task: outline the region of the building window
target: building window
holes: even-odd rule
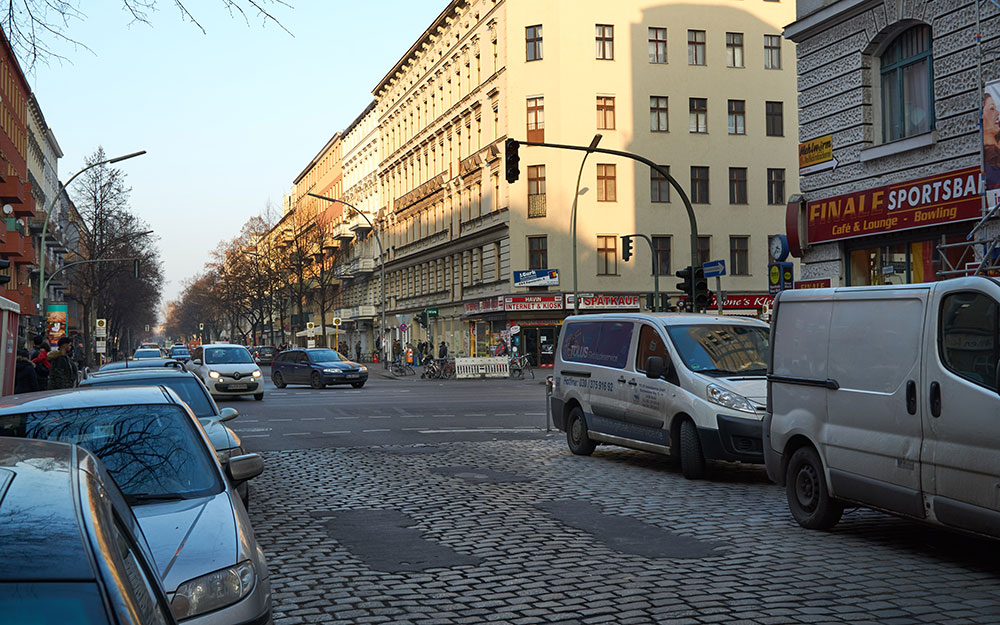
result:
[[[775,205],[781,205],[785,203],[785,169],[768,169],[767,171],[768,199],[768,204]]]
[[[669,130],[668,117],[668,98],[664,96],[650,96],[650,130],[653,132],[666,132]]]
[[[597,164],[597,183],[598,201],[612,202],[616,201],[616,165],[612,164]]]
[[[533,97],[527,99],[527,140],[534,142],[544,142],[544,97]]]
[[[689,131],[692,133],[707,133],[707,99],[703,98],[689,98]]]
[[[597,96],[597,129],[611,130],[615,129],[615,97]]]
[[[667,178],[655,169],[650,168],[651,203],[668,203],[670,200],[670,186]],[[669,173],[669,166],[661,165],[661,167]]]
[[[657,262],[657,275],[670,275],[671,271],[671,237],[663,235],[652,235],[652,239],[655,257]]]
[[[781,37],[778,35],[765,35],[764,51],[765,63],[765,69],[781,69]]]
[[[703,166],[691,166],[691,188],[690,199],[693,204],[705,204],[709,203],[709,167]]]
[[[766,136],[783,136],[783,102],[769,102],[766,102]]]
[[[732,275],[749,275],[749,261],[748,257],[749,243],[749,236],[730,236],[730,271]]]
[[[728,100],[728,132],[732,135],[746,135],[745,122],[745,101],[741,100]]]
[[[711,236],[698,236],[698,263],[701,265],[711,260]]]
[[[614,29],[613,25],[595,24],[596,38],[596,59],[601,60],[614,60],[614,37],[613,33]]]
[[[546,217],[545,165],[527,166],[528,196],[528,217]]]
[[[744,67],[743,33],[726,33],[726,42],[727,64],[728,67],[740,68]]]
[[[529,252],[528,265],[528,270],[539,270],[548,268],[547,255],[547,236],[528,236],[528,248]]]
[[[617,275],[617,236],[613,235],[599,235],[597,238],[597,245],[598,275]]]
[[[648,29],[649,37],[648,41],[649,45],[649,62],[653,64],[663,64],[667,63],[667,28],[662,28],[651,27]]]
[[[928,132],[934,127],[933,106],[933,62],[930,26],[919,25],[906,30],[893,41],[881,56],[881,82],[883,141],[888,142]]]
[[[688,49],[689,65],[706,65],[705,46],[705,31],[699,30],[688,30]]]
[[[729,170],[729,200],[730,204],[747,204],[747,168],[730,167]]]
[[[542,25],[526,26],[526,61],[532,61],[543,59],[542,50]]]

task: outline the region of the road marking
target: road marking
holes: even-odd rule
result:
[[[299,432],[295,433],[285,433],[282,435],[287,436],[308,436],[312,434],[313,433],[302,432]]]
[[[293,394],[297,395],[301,395],[312,394],[308,391],[297,391]]]
[[[436,414],[431,416],[435,417],[455,417],[455,415],[453,414]]]
[[[389,419],[392,417],[388,416],[371,416],[368,418],[373,419]]]
[[[277,418],[273,419],[270,419],[270,421],[277,422],[290,422],[291,420],[292,419],[284,418]]]
[[[325,420],[325,417],[313,417],[311,418],[304,418],[301,420],[305,421],[308,421]]]
[[[471,429],[445,428],[447,429],[429,430],[422,429],[417,431],[423,434],[461,433],[496,433],[519,432],[535,432],[540,431],[540,428],[499,428],[477,429]]]
[[[468,413],[464,416],[475,417],[484,417],[487,415],[484,413]]]
[[[387,429],[365,429],[361,431],[364,433],[381,432],[388,432],[391,430]]]
[[[516,413],[496,413],[495,416],[501,417],[512,416],[516,416]]]
[[[400,428],[404,431],[421,431],[425,428]]]
[[[256,423],[260,421],[256,419],[255,419],[241,419],[240,422],[243,423]]]
[[[244,438],[255,438],[270,437],[270,435],[268,434],[242,434],[241,437]]]
[[[323,434],[349,434],[352,432],[348,431],[324,431]]]
[[[361,417],[351,416],[346,416],[348,417],[342,416],[338,416],[340,417],[334,417],[335,420],[345,420],[358,419]]]
[[[545,416],[545,413],[524,413],[525,416]]]
[[[412,415],[406,414],[408,415],[400,415],[400,417],[405,419],[408,418],[419,418],[422,416],[420,415]]]

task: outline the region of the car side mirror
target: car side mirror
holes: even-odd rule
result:
[[[645,369],[646,369],[646,377],[652,379],[658,379],[662,377],[666,371],[666,366],[662,357],[655,356],[651,356],[647,358]]]
[[[198,366],[202,365],[202,361],[199,359],[195,359],[191,361],[193,364]]]
[[[220,413],[219,422],[226,422],[236,418],[239,414],[237,410],[231,407],[221,408]]]
[[[262,458],[256,453],[242,455],[231,457],[226,465],[225,469],[229,479],[235,483],[243,482],[253,478],[261,474],[264,468],[264,463]]]

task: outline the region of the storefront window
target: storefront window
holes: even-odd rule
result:
[[[848,286],[859,286],[899,284],[911,284],[938,281],[938,272],[943,269],[941,253],[937,248],[942,239],[934,239],[905,242],[882,246],[850,250],[848,268]],[[950,250],[944,252],[949,255],[948,267],[961,265],[961,249]],[[949,236],[943,239],[948,244],[962,241],[963,237]]]

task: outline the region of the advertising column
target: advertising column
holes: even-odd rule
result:
[[[54,303],[50,304],[46,304],[47,340],[51,345],[55,346],[59,339],[67,336],[67,325],[68,305],[64,303]]]

